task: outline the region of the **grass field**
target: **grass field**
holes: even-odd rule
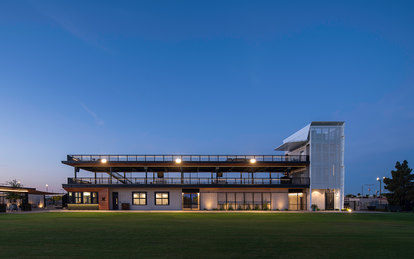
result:
[[[88,213],[74,213],[0,214],[0,256],[5,258],[22,257],[32,258],[37,257],[49,258],[54,257],[81,257],[85,258],[98,257],[112,258],[127,257],[208,258],[287,257],[377,257],[389,258],[414,257],[414,214],[368,214],[274,213],[270,214],[236,213]]]

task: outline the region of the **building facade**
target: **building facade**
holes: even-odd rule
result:
[[[74,174],[63,187],[68,193],[68,209],[90,209],[113,210],[123,209],[142,210],[310,210],[313,203],[323,210],[343,209],[344,179],[344,122],[313,122],[284,140],[276,150],[285,152],[279,155],[68,155],[67,160],[61,162],[74,168]]]

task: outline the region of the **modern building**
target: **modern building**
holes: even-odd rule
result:
[[[25,205],[30,205],[29,209],[34,208],[44,208],[46,203],[45,202],[45,195],[53,195],[54,193],[45,192],[34,189],[36,188],[22,187],[15,187],[3,185],[0,188],[0,205],[3,205],[9,209],[11,205],[16,204],[16,209]],[[20,199],[10,200],[8,198],[8,193],[15,193],[19,194]]]
[[[90,209],[113,210],[123,209],[144,210],[310,210],[313,203],[321,210],[339,210],[343,208],[344,198],[344,122],[313,122],[283,141],[283,144],[274,150],[285,152],[278,155],[68,155],[66,160],[61,163],[74,167],[74,176],[62,187],[69,193],[68,209]]]

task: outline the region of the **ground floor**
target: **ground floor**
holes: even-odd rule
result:
[[[309,188],[296,189],[288,188],[179,188],[177,187],[161,188],[109,187],[107,188],[66,188],[68,192],[68,209],[79,209],[122,210],[267,210],[292,211],[309,210],[316,205],[317,210],[336,210],[340,209],[340,200],[335,196],[335,192],[328,190],[313,190],[310,192]],[[311,201],[315,205],[311,206]]]

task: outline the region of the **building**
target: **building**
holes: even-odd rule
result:
[[[371,196],[372,197],[367,196],[365,197],[345,197],[344,200],[344,205],[346,208],[350,208],[355,211],[368,210],[375,210],[386,211],[388,208],[388,202],[387,198],[383,197]]]
[[[344,199],[344,122],[313,122],[284,140],[282,145],[274,149],[285,153],[280,155],[68,155],[66,160],[61,163],[74,167],[74,174],[63,187],[69,194],[68,209],[90,209],[113,210],[123,209],[144,210],[310,210],[313,203],[321,210],[339,210],[343,208]]]
[[[23,207],[27,210],[30,210],[32,208],[44,208],[46,203],[45,202],[45,196],[55,194],[53,193],[45,192],[36,190],[35,188],[21,187],[4,186],[0,186],[0,205],[2,205],[6,208],[10,208],[14,203],[16,208],[23,208],[22,205],[30,205],[29,207],[25,206]],[[9,200],[7,193],[18,193],[21,198],[14,200]]]

